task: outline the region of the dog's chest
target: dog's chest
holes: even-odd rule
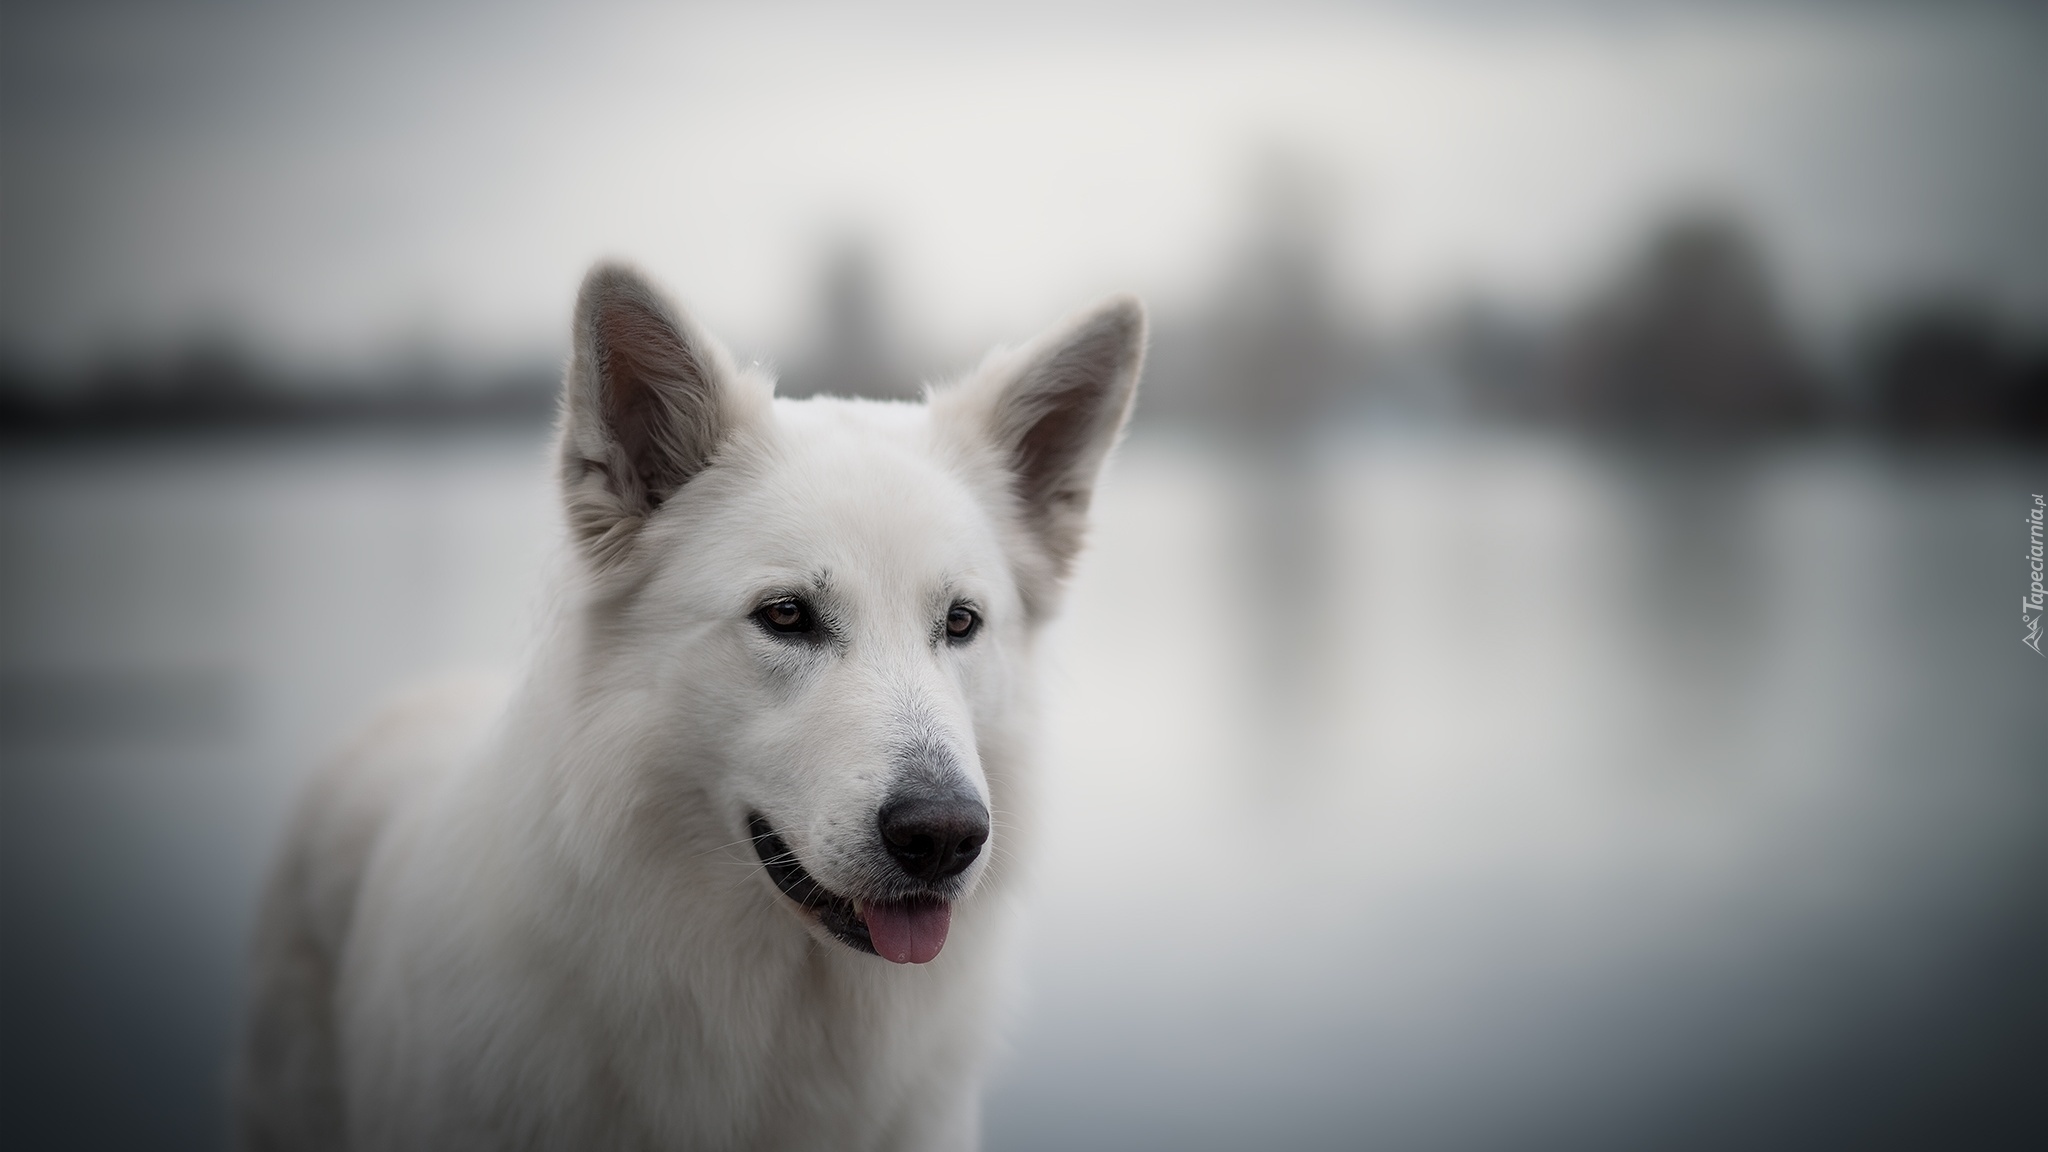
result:
[[[824,956],[822,945],[810,945],[816,953],[797,965],[763,965],[716,989],[676,989],[663,1003],[640,1005],[639,1023],[594,1022],[569,1060],[586,1070],[576,1112],[584,1118],[585,1133],[573,1142],[591,1147],[678,1147],[882,1149],[920,1145],[911,1135],[933,1118],[972,1112],[977,1070],[988,1032],[967,986],[982,983],[965,972],[921,971],[915,983],[878,981],[843,962],[873,958]],[[535,1108],[534,1119],[559,1125],[563,1109]]]

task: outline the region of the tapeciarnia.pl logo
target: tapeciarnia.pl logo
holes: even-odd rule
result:
[[[2025,632],[2021,641],[2039,655],[2047,655],[2042,648],[2044,607],[2048,607],[2048,589],[2044,589],[2044,514],[2048,514],[2048,501],[2040,494],[2033,494],[2033,507],[2029,511],[2027,521],[2031,543],[2027,555],[2030,567],[2031,581],[2029,592],[2023,599],[2022,621]]]

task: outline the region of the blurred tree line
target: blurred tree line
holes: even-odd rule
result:
[[[1823,370],[1784,316],[1761,247],[1737,219],[1723,214],[1686,214],[1661,226],[1608,288],[1551,329],[1514,323],[1479,306],[1465,308],[1434,335],[1436,352],[1450,362],[1478,412],[1600,427],[1728,434],[1849,425],[1906,435],[1976,435],[2048,440],[2048,341],[2002,324],[1989,310],[1959,296],[1930,295],[1893,305],[1866,321],[1837,368]]]
[[[1288,219],[1265,220],[1251,231],[1256,241],[1230,265],[1204,314],[1161,322],[1148,375],[1148,419],[1229,426],[1251,439],[1309,427],[1334,417],[1383,414],[1511,421],[1639,434],[1727,437],[1847,427],[1896,435],[2048,439],[2048,341],[2040,331],[2021,331],[1964,297],[1933,294],[1901,302],[1869,318],[1827,367],[1788,317],[1760,243],[1735,215],[1684,211],[1661,223],[1591,297],[1545,321],[1472,300],[1455,304],[1409,334],[1378,334],[1337,306],[1327,255],[1333,248]]]
[[[1209,427],[1258,452],[1283,451],[1297,435],[1334,419],[1484,419],[1651,435],[1739,436],[1849,427],[1903,436],[1990,437],[2048,440],[2048,341],[1957,295],[1927,295],[1881,311],[1826,368],[1783,308],[1762,244],[1737,216],[1724,212],[1680,212],[1655,229],[1591,297],[1544,320],[1467,299],[1410,333],[1382,333],[1337,288],[1335,224],[1340,198],[1301,167],[1275,162],[1259,172],[1247,223],[1198,306],[1156,317],[1141,424]],[[552,414],[558,366],[468,373],[443,364],[399,361],[366,375],[323,378],[266,366],[226,339],[211,336],[163,354],[113,356],[76,374],[38,372],[0,357],[0,430],[282,422],[537,420]],[[912,398],[947,358],[919,345],[888,309],[884,260],[873,246],[851,237],[826,248],[807,333],[782,365],[780,392]]]

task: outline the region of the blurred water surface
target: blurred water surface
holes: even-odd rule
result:
[[[1325,437],[1259,455],[1193,436],[1146,434],[1127,446],[1101,499],[1096,539],[1053,638],[1049,755],[1039,811],[1025,992],[987,1112],[991,1148],[1618,1148],[2038,1146],[2048,1059],[2048,667],[2016,642],[2027,494],[2048,482],[2048,459],[1807,441],[1767,447],[1654,449],[1471,431]],[[554,525],[542,435],[538,431],[208,437],[11,445],[0,459],[0,880],[11,941],[1,953],[11,1121],[28,1146],[206,1147],[222,1140],[221,1075],[256,887],[296,783],[394,688],[444,667],[516,659]]]

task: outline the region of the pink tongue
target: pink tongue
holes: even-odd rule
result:
[[[951,910],[949,904],[933,901],[880,904],[861,903],[859,911],[869,931],[871,941],[877,953],[891,962],[921,964],[929,962],[938,955],[945,942],[950,926]]]

